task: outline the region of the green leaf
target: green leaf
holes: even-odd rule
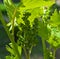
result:
[[[29,9],[39,7],[41,7],[53,4],[53,3],[54,2],[50,1],[38,0],[22,0],[24,6]],[[52,2],[52,3],[51,4],[51,2]]]
[[[15,9],[16,8],[13,2],[11,1],[13,0],[4,0],[4,5],[6,8],[9,19],[10,21],[12,18],[12,16]]]
[[[14,56],[6,56],[6,59],[14,59]]]
[[[41,16],[42,14],[43,16],[43,8],[47,6],[47,7],[52,5],[54,2],[50,1],[38,0],[22,0],[22,2],[24,6],[20,6],[18,10],[20,13],[18,20],[17,18],[17,23],[20,24],[21,22],[24,23],[22,19],[24,13],[26,12],[30,12],[31,14],[32,15],[28,18],[30,22],[30,24],[31,26],[35,18],[37,18]],[[51,2],[52,2],[52,3],[51,4]]]
[[[11,56],[6,56],[6,59],[11,59]]]
[[[54,2],[53,1],[49,1],[39,0],[22,0],[22,2],[24,6],[20,6],[18,9],[19,13],[20,11],[19,18],[17,18],[17,23],[20,24],[20,23],[24,23],[24,21],[22,19],[24,13],[27,12],[31,13],[31,17],[30,15],[28,19],[30,22],[31,27],[32,26],[34,19],[39,17],[43,15],[43,8],[47,6],[47,7],[52,5]],[[52,3],[51,4],[51,2],[52,2]]]
[[[60,25],[60,13],[56,12],[58,11],[56,9],[51,17],[50,22],[49,22],[51,26],[56,26]]]
[[[8,51],[13,55],[15,55],[14,49],[10,47],[7,45],[6,46],[7,51]]]
[[[18,50],[21,56],[22,51],[22,47],[20,46],[18,46]]]
[[[41,36],[43,38],[48,39],[49,33],[49,31],[47,27],[47,23],[46,25],[43,21],[40,21],[39,24],[39,33],[38,31],[39,36]]]
[[[30,25],[32,25],[32,23],[33,23],[35,18],[38,18],[43,15],[43,8],[37,7],[39,8],[35,8],[27,11],[31,13],[31,17],[30,15],[28,19],[30,21]]]

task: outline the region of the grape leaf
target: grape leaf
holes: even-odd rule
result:
[[[56,26],[60,25],[60,13],[56,12],[58,11],[56,9],[55,11],[51,17],[50,22],[49,22],[51,26]]]

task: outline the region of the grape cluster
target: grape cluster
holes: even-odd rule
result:
[[[20,25],[21,29],[17,34],[19,38],[19,41],[18,41],[20,45],[24,46],[25,47],[27,48],[25,49],[30,49],[31,47],[36,46],[36,45],[38,42],[37,38],[38,28],[38,19],[36,17],[36,20],[35,18],[32,26],[31,28],[30,21],[28,19],[31,14],[31,13],[26,12],[22,18],[25,24],[21,23]]]

